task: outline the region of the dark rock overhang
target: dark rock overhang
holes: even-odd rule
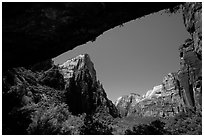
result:
[[[182,3],[167,3],[169,2],[160,3],[156,2],[152,3],[147,2],[143,3],[134,2],[134,3],[127,2],[101,3],[97,2],[93,3],[89,2],[79,3],[64,3],[60,2],[56,3],[27,3],[17,2],[19,3],[4,2],[2,6],[2,59],[3,69],[14,67],[24,66],[32,64],[52,58],[89,41],[93,41],[104,32],[110,29],[129,21],[164,9],[173,8]]]

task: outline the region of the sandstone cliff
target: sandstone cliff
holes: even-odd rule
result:
[[[183,7],[183,15],[184,23],[188,32],[191,34],[191,38],[186,40],[186,42],[182,45],[181,45],[179,49],[180,53],[180,69],[178,73],[179,75],[179,80],[181,84],[181,88],[183,88],[184,92],[184,96],[186,101],[186,105],[193,108],[194,109],[201,109],[202,99],[202,3],[185,3]]]
[[[119,111],[120,115],[122,116],[126,116],[130,113],[132,112],[130,112],[133,106],[134,107],[142,98],[141,96],[137,94],[131,93],[130,95],[126,95],[118,98],[116,102],[115,101],[115,105]]]
[[[195,111],[202,111],[202,4],[198,2],[196,3],[186,3],[182,5],[184,24],[186,27],[187,31],[191,34],[191,38],[186,40],[184,44],[179,47],[180,55],[180,70],[176,73],[171,73],[166,76],[163,80],[162,85],[156,86],[151,90],[150,90],[144,95],[144,98],[139,101],[135,104],[133,106],[131,109],[126,107],[127,102],[131,106],[128,100],[124,101],[124,97],[120,97],[120,102],[116,104],[116,105],[120,112],[126,111],[126,115],[128,114],[132,114],[144,116],[172,116],[181,111],[185,111],[188,109]]]
[[[176,78],[174,73],[170,73],[166,76],[165,76],[163,81],[161,85],[157,86],[156,86],[151,90],[147,91],[147,93],[141,97],[140,95],[139,98],[135,99],[136,98],[131,98],[132,100],[130,101],[124,98],[127,96],[121,97],[120,97],[116,104],[115,104],[118,109],[120,113],[125,112],[126,112],[124,116],[134,115],[143,116],[158,116],[163,117],[172,116],[179,112],[184,110],[184,104],[183,99],[180,93],[178,82]],[[128,106],[127,105],[132,107],[126,107]]]
[[[83,54],[85,55],[80,55],[75,58],[72,59],[59,66],[59,69],[64,78],[66,82],[65,86],[65,90],[67,91],[66,95],[67,97],[68,103],[70,107],[70,111],[71,111],[77,114],[85,112],[86,113],[92,113],[99,109],[102,109],[99,107],[102,107],[103,111],[105,111],[115,117],[118,115],[117,110],[110,100],[108,99],[106,94],[102,86],[98,80],[97,82],[96,73],[96,72],[94,68],[94,64],[92,63],[90,58],[88,54]]]

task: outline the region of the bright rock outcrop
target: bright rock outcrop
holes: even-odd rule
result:
[[[136,115],[141,116],[154,116],[167,117],[172,116],[179,112],[184,111],[184,103],[183,98],[181,94],[181,92],[179,88],[179,83],[176,77],[175,73],[169,73],[168,75],[164,77],[162,84],[154,87],[152,90],[147,91],[147,93],[141,97],[142,96],[138,95],[139,97],[138,99],[132,98],[131,102],[129,98],[126,97],[131,97],[131,95],[122,97],[120,97],[116,104],[115,104],[121,114],[122,112],[123,114],[122,116]],[[135,103],[130,103],[133,102]]]
[[[70,107],[70,109],[74,114],[85,113],[92,113],[98,111],[98,109],[103,109],[110,114],[115,117],[118,115],[117,110],[111,101],[108,99],[106,94],[102,86],[98,80],[97,82],[96,73],[94,66],[88,54],[84,54],[76,57],[67,61],[61,65],[59,65],[59,69],[64,78],[65,82],[66,82],[65,89],[67,92],[66,94],[68,103]]]

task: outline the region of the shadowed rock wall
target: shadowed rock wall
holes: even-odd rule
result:
[[[180,69],[178,73],[179,75],[179,80],[181,84],[181,87],[184,91],[184,98],[188,107],[192,107],[194,108],[201,109],[202,99],[202,3],[185,3],[183,6],[183,15],[184,23],[188,32],[190,33],[191,37],[191,38],[186,40],[184,44],[179,47],[180,55]]]
[[[180,3],[136,3],[138,2],[130,3],[129,2],[123,3],[113,3],[109,2],[105,3],[101,3],[97,2],[93,3],[70,3],[32,3],[33,2],[26,3],[4,2],[2,5],[2,18],[3,56],[3,69],[29,65],[49,59],[53,58],[63,53],[89,41],[93,41],[105,31],[129,21],[163,9],[172,8]]]
[[[88,54],[80,55],[70,60],[59,66],[52,64],[52,61],[47,61],[39,63],[30,68],[32,70],[22,67],[14,68],[3,72],[2,87],[2,124],[3,134],[15,135],[30,134],[62,134],[64,125],[67,119],[72,119],[68,116],[87,114],[85,115],[95,115],[103,117],[108,117],[111,119],[119,116],[117,109],[111,101],[107,97],[107,95],[101,83],[97,80],[96,73],[94,66]],[[52,124],[49,116],[56,120],[54,127],[58,126],[61,129],[56,131],[52,129],[48,130]],[[63,114],[67,118],[63,119]],[[38,71],[40,67],[42,71]],[[38,127],[45,125],[45,127]]]

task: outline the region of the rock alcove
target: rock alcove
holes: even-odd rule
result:
[[[66,124],[67,115],[69,115],[68,109],[75,115],[85,113],[101,116],[100,114],[116,117],[120,116],[118,110],[108,98],[100,82],[95,77],[95,73],[90,61],[86,55],[81,55],[65,64],[61,66],[55,66],[50,59],[62,53],[88,41],[93,40],[105,31],[126,22],[160,10],[169,8],[171,9],[182,3],[56,3],[8,3],[4,2],[2,5],[2,41],[3,51],[2,64],[3,68],[2,105],[2,120],[3,134],[59,134],[57,133],[65,134],[63,129],[52,130],[52,132],[46,132],[47,124],[42,120],[53,116],[49,114],[62,114],[63,121],[57,121],[59,125]],[[183,9],[184,23],[191,36],[179,49],[181,57],[181,67],[177,74],[169,74],[163,86],[168,90],[171,82],[174,88],[178,91],[179,95],[185,106],[197,110],[201,109],[202,93],[201,87],[202,79],[202,44],[201,15],[202,7],[201,3],[183,3]],[[134,94],[131,94],[130,103],[133,103]],[[78,102],[76,95],[80,98]]]

